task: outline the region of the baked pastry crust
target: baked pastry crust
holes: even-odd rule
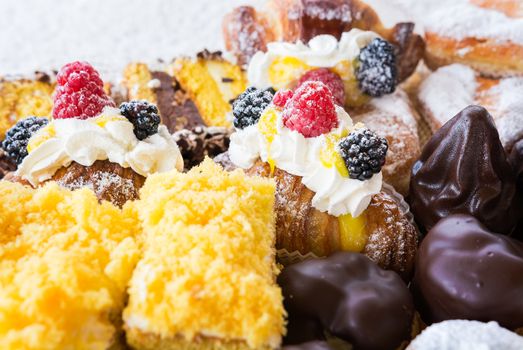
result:
[[[331,34],[339,39],[342,33],[354,28],[375,31],[397,47],[398,77],[399,81],[406,79],[414,70],[423,54],[424,48],[424,43],[421,37],[413,32],[414,28],[414,23],[399,23],[391,28],[386,28],[375,11],[367,4],[359,0],[269,0],[265,11],[259,11],[251,7],[246,6],[238,7],[224,17],[223,24],[223,30],[226,48],[236,56],[240,65],[245,66],[257,51],[265,51],[269,42],[276,41],[294,42],[298,40],[307,42],[315,36],[322,34]]]
[[[420,143],[416,121],[419,117],[410,100],[406,93],[402,90],[398,88],[393,94],[387,95],[380,98],[371,99],[367,104],[361,107],[347,110],[351,117],[355,122],[362,122],[367,127],[375,132],[379,135],[386,138],[389,146],[386,158],[386,162],[382,169],[385,182],[393,186],[397,191],[403,195],[407,195],[409,185],[411,168],[418,157],[420,153]]]
[[[271,176],[270,166],[266,163],[258,161],[254,166],[247,170],[247,174],[268,177],[273,177],[276,181],[276,200],[275,204],[276,222],[276,247],[290,252],[297,251],[303,254],[311,252],[319,256],[326,256],[333,252],[341,250],[340,230],[338,218],[317,210],[311,204],[314,193],[302,184],[301,178],[276,168]],[[363,214],[365,218],[365,233],[368,238],[362,253],[366,255],[383,268],[394,270],[404,278],[408,279],[412,272],[418,240],[417,230],[400,209],[397,202],[388,194],[383,191],[373,196],[369,206]]]

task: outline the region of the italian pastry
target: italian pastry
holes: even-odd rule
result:
[[[285,344],[296,344],[305,343],[303,349],[330,349],[324,344],[310,344],[311,341],[325,340],[324,332],[350,343],[354,349],[369,350],[384,350],[397,349],[405,345],[410,341],[415,317],[414,303],[406,285],[396,273],[383,270],[366,257],[358,253],[338,252],[326,258],[307,260],[284,268],[278,278],[278,282],[283,292],[285,309],[288,313],[288,331],[284,340]],[[309,328],[304,328],[303,324],[309,324]]]
[[[499,326],[496,322],[492,321],[487,323],[465,320],[449,320],[434,324],[427,328],[410,343],[406,350],[452,350],[456,349],[465,350],[488,349],[494,349],[517,350],[523,348],[523,338],[512,332]]]
[[[73,190],[82,187],[90,187],[100,200],[108,200],[120,207],[128,200],[137,199],[140,187],[144,184],[145,177],[153,173],[167,171],[174,169],[182,170],[183,162],[178,148],[165,126],[159,124],[160,120],[156,107],[145,101],[132,101],[121,105],[119,109],[114,108],[114,102],[102,91],[102,82],[94,68],[87,63],[75,62],[63,67],[57,77],[58,84],[54,99],[53,120],[49,121],[45,118],[31,117],[22,120],[8,131],[2,146],[7,155],[19,165],[14,176],[36,187],[51,180]]]
[[[434,133],[454,115],[467,106],[473,104],[481,105],[488,109],[493,117],[499,133],[501,142],[509,153],[515,142],[523,138],[523,121],[521,91],[523,91],[523,77],[515,77],[496,79],[483,78],[471,68],[460,64],[453,64],[438,69],[427,77],[420,86],[418,94],[418,99],[423,115]]]
[[[335,105],[333,96],[329,88],[321,82],[304,82],[297,90],[279,90],[273,98],[272,91],[250,88],[233,103],[234,124],[237,131],[230,136],[229,159],[238,167],[245,169],[248,174],[275,178],[277,184],[276,205],[276,247],[288,252],[313,253],[319,256],[325,256],[337,250],[362,252],[384,268],[392,269],[407,278],[411,270],[417,243],[417,232],[406,215],[407,210],[399,206],[397,199],[388,192],[382,190],[383,175],[381,171],[388,147],[386,139],[380,137],[360,123],[355,125],[343,108]]]
[[[338,105],[344,106],[355,120],[370,125],[377,134],[388,139],[389,149],[383,171],[385,181],[393,186],[399,193],[407,194],[411,166],[419,155],[420,150],[416,119],[417,114],[404,91],[396,88],[396,79],[395,56],[392,46],[372,32],[365,32],[354,28],[349,32],[343,33],[339,42],[332,36],[325,35],[313,38],[307,46],[301,43],[294,44],[278,42],[270,43],[266,53],[257,53],[250,62],[248,69],[249,85],[262,89],[272,87],[276,89],[296,88],[307,81],[321,81],[329,87]],[[369,98],[372,96],[383,96],[380,98]]]
[[[127,210],[120,210],[108,202],[99,203],[93,193],[86,189],[71,192],[51,183],[37,189],[5,181],[0,181],[0,212],[0,299],[0,348],[5,350],[72,349],[113,350],[122,348],[122,328],[121,313],[125,305],[127,284],[140,253],[139,244],[135,238],[139,224]]]
[[[475,218],[469,215],[457,214],[443,219],[431,229],[420,245],[417,258],[413,286],[417,308],[426,324],[452,319],[464,319],[482,321],[495,321],[507,329],[516,330],[523,327],[523,285],[520,280],[523,273],[523,246],[522,242],[488,229]]]
[[[469,214],[475,217],[490,229],[497,233],[511,234],[523,214],[521,193],[518,193],[516,185],[516,175],[509,162],[501,143],[492,117],[483,107],[469,106],[455,116],[433,135],[424,148],[419,159],[413,166],[409,194],[409,204],[418,223],[427,230],[431,229],[439,220],[451,214]]]
[[[281,291],[275,281],[276,271],[274,243],[275,237],[273,208],[275,188],[272,180],[255,177],[246,177],[242,171],[226,172],[208,159],[186,174],[174,171],[150,176],[142,189],[140,200],[136,203],[138,215],[143,221],[144,247],[143,256],[134,271],[129,286],[129,301],[123,315],[128,344],[135,349],[279,349],[284,328],[284,312]]]
[[[421,37],[413,32],[414,28],[414,23],[397,23],[391,28],[386,28],[375,11],[365,2],[357,0],[321,0],[317,1],[301,0],[272,0],[267,2],[265,10],[259,11],[252,7],[244,6],[236,8],[224,18],[222,27],[226,48],[237,57],[239,64],[246,66],[258,51],[264,52],[270,50],[270,42],[308,42],[315,37],[322,34],[328,34],[340,40],[343,33],[355,28],[375,32],[394,46],[394,51],[397,52],[396,69],[398,81],[402,81],[412,74],[423,54],[424,48],[424,43]]]
[[[54,84],[53,79],[49,74],[38,72],[32,77],[26,78],[0,79],[0,139],[3,139],[7,130],[15,124],[19,120],[29,115],[50,116],[53,104],[52,99],[52,94],[54,90]]]
[[[521,13],[521,3],[517,0],[498,1],[470,0],[429,0],[422,3],[413,3],[412,7],[416,16],[424,26],[426,47],[424,60],[432,69],[452,63],[463,63],[475,69],[485,76],[494,77],[503,77],[519,75],[523,75],[523,63],[521,59],[523,55],[523,19]]]

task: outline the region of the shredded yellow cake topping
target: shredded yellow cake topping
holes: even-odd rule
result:
[[[224,341],[241,341],[253,349],[278,347],[284,330],[284,313],[281,290],[275,282],[274,242],[275,236],[273,209],[275,186],[271,179],[246,177],[241,170],[228,173],[208,159],[203,164],[186,174],[172,172],[150,176],[141,191],[141,200],[134,204],[143,223],[144,237],[144,253],[133,274],[129,290],[129,303],[124,312],[125,329],[139,329],[142,333],[159,335],[164,338],[182,337],[188,341],[201,337],[217,338]],[[132,345],[139,345],[140,340],[127,338]]]

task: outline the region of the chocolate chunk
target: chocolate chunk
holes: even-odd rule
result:
[[[204,123],[196,106],[192,100],[187,96],[185,91],[183,91],[178,83],[171,76],[164,72],[158,71],[151,72],[151,77],[160,81],[160,86],[154,89],[157,97],[157,103],[163,124],[167,126],[168,130],[172,133],[179,130],[193,128]]]
[[[297,345],[291,345],[285,346],[284,345],[283,350],[333,350],[333,346],[332,348],[326,341],[310,341],[312,342],[308,342]]]
[[[437,131],[425,146],[419,159],[413,166],[410,184],[409,200],[413,214],[420,225],[429,231],[440,219],[452,214],[471,214],[495,232],[510,234],[523,214],[521,195],[516,192],[516,177],[508,161],[492,118],[485,108],[478,106],[469,106],[455,116]]]
[[[469,215],[453,215],[442,220],[432,228],[421,244],[419,249],[413,286],[417,307],[426,323],[438,322],[450,319],[463,319],[483,321],[496,321],[506,328],[515,329],[523,326],[523,243],[506,236],[492,233],[476,219]]]
[[[173,134],[173,138],[177,143],[184,160],[184,168],[187,170],[201,163],[206,156],[212,158],[226,151],[229,146],[230,129],[223,127],[207,127],[200,125],[190,129],[179,130]]]
[[[309,260],[286,267],[278,277],[278,282],[282,289],[284,297],[284,305],[289,315],[288,331],[289,335],[305,333],[300,327],[304,324],[319,324],[329,333],[352,344],[357,349],[394,349],[404,341],[409,339],[414,310],[412,298],[405,284],[395,272],[383,270],[362,254],[347,252],[338,252],[326,258]],[[283,341],[287,344],[293,343],[288,336]]]

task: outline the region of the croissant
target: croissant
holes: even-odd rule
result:
[[[424,52],[425,46],[423,39],[418,35],[413,33],[414,23],[399,23],[391,28],[386,28],[381,21],[377,14],[370,6],[359,0],[269,0],[266,11],[258,11],[254,8],[249,6],[242,6],[235,9],[224,17],[222,26],[226,49],[235,55],[240,65],[246,66],[257,51],[266,51],[268,43],[274,41],[294,42],[298,40],[307,42],[315,36],[322,34],[331,34],[339,39],[342,33],[354,28],[374,31],[397,47],[397,62],[398,80],[402,81],[412,74]]]
[[[292,175],[276,167],[271,175],[276,181],[276,199],[275,203],[276,223],[276,247],[290,252],[297,251],[303,254],[311,252],[318,256],[326,256],[336,251],[345,250],[359,250],[383,268],[393,270],[407,280],[411,275],[418,241],[418,234],[416,228],[401,211],[397,202],[391,195],[384,191],[374,195],[366,211],[355,220],[362,225],[350,223],[347,230],[341,231],[339,218],[316,210],[311,203],[314,193],[303,185],[300,177]],[[267,177],[271,176],[270,166],[266,163],[258,161],[254,166],[247,170],[247,174]],[[363,244],[361,242],[359,237],[363,237]]]

